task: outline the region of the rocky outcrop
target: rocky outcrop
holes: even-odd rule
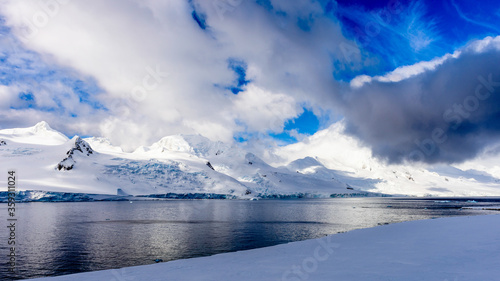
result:
[[[80,153],[84,155],[89,156],[94,153],[94,151],[87,142],[83,140],[79,137],[76,137],[75,141],[75,145],[69,150],[67,152],[67,157],[65,158],[60,162],[58,164],[56,168],[59,170],[71,170],[73,169],[76,162],[74,158],[74,157],[76,153]]]
[[[215,171],[215,170],[211,163],[208,161],[206,164],[209,168]]]

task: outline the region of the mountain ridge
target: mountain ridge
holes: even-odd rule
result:
[[[7,144],[0,146],[0,157],[7,160],[9,166],[22,171],[25,179],[21,189],[108,194],[114,194],[119,189],[124,193],[134,195],[180,193],[228,194],[236,198],[269,197],[280,195],[308,194],[312,197],[329,197],[333,194],[360,194],[381,193],[397,195],[428,196],[500,196],[500,178],[484,171],[462,170],[456,167],[449,168],[396,165],[387,165],[371,157],[366,149],[342,133],[341,125],[336,125],[313,136],[305,142],[270,151],[285,160],[282,165],[267,163],[266,159],[235,145],[212,141],[200,135],[181,135],[167,136],[149,146],[140,147],[130,154],[112,145],[107,139],[98,137],[82,138],[75,136],[71,140],[54,130],[44,121],[32,127],[0,130],[0,139]],[[2,169],[7,169],[7,163],[2,161]]]

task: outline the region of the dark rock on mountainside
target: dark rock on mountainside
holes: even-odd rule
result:
[[[88,143],[83,140],[79,137],[78,136],[75,140],[75,144],[71,149],[67,151],[67,157],[65,158],[60,162],[58,164],[56,168],[59,170],[71,170],[73,169],[76,162],[74,159],[75,153],[80,153],[84,155],[89,156],[94,153],[94,151]]]

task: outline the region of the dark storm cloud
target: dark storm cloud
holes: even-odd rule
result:
[[[346,117],[346,132],[355,135],[371,147],[374,155],[393,163],[399,163],[406,160],[433,163],[440,162],[451,163],[460,162],[474,157],[490,144],[500,141],[500,49],[490,42],[487,46],[478,51],[477,46],[466,48],[458,57],[450,58],[433,70],[427,71],[398,82],[382,82],[373,80],[343,96],[341,103]]]

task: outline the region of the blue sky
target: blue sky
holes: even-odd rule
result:
[[[436,59],[465,48],[471,43],[499,33],[500,5],[499,1],[349,1],[301,0],[213,1],[177,0],[161,4],[129,0],[122,2],[112,0],[84,6],[83,2],[62,3],[47,8],[37,1],[6,1],[5,8],[0,11],[0,96],[2,100],[0,128],[30,126],[42,119],[69,135],[103,135],[119,145],[132,147],[153,141],[164,135],[183,133],[205,135],[213,139],[242,142],[265,140],[280,145],[295,143],[342,119],[346,120],[350,132],[370,143],[369,137],[361,133],[362,124],[354,122],[358,108],[348,107],[360,94],[349,86],[352,79],[362,76],[383,76],[398,68]],[[395,81],[386,87],[398,86]],[[361,90],[368,91],[369,83]]]
[[[361,51],[368,64],[363,67],[354,69],[346,68],[334,71],[333,75],[336,80],[349,81],[358,75],[367,75],[371,76],[382,75],[399,67],[433,59],[454,51],[466,45],[470,41],[500,34],[500,28],[497,23],[500,19],[500,2],[496,1],[464,1],[374,1],[367,0],[361,1],[345,0],[341,1],[321,1],[325,14],[340,22],[344,33],[346,37],[352,39],[362,47]],[[316,118],[299,118],[302,122],[289,121],[283,133],[274,136],[286,142],[293,142],[297,140],[287,134],[287,130],[296,129],[307,134],[313,134],[319,127]],[[268,1],[262,1],[263,5],[271,9]],[[301,25],[303,21],[300,17],[297,24]],[[304,114],[311,113],[307,110]]]
[[[342,23],[344,32],[348,38],[354,38],[363,45],[363,49],[367,52],[366,57],[372,60],[376,58],[376,63],[368,67],[355,72],[338,73],[338,77],[348,80],[360,74],[379,75],[404,65],[410,65],[422,61],[426,61],[451,53],[473,40],[481,39],[487,36],[495,36],[499,34],[500,29],[496,23],[499,19],[499,13],[500,5],[498,1],[470,1],[338,1],[339,11],[336,15]]]

